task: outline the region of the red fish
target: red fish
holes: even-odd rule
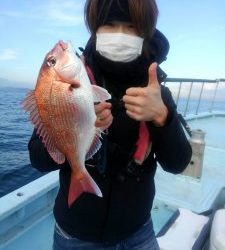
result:
[[[111,98],[110,94],[104,89],[95,85],[91,85],[84,66],[80,58],[74,53],[71,45],[60,40],[51,51],[46,56],[40,70],[35,89],[29,93],[23,103],[24,109],[30,113],[30,120],[34,125],[41,139],[54,161],[61,165],[67,159],[71,168],[71,177],[68,198],[68,205],[71,206],[76,199],[84,192],[93,193],[102,198],[102,194],[99,188],[87,171],[85,167],[85,160],[89,159],[98,151],[101,146],[100,136],[102,131],[95,127],[96,117],[94,107],[94,102],[101,102]]]

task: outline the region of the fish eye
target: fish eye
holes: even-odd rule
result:
[[[55,66],[56,62],[56,58],[54,57],[49,57],[47,60],[46,64],[50,67]]]

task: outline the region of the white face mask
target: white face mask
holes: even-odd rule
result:
[[[104,57],[112,61],[123,62],[129,62],[135,60],[142,52],[143,42],[143,38],[137,36],[129,35],[122,33],[97,33],[96,48],[97,51]]]

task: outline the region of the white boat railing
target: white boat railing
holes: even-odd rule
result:
[[[204,154],[204,140],[205,132],[199,129],[195,130],[191,129],[189,125],[189,121],[193,119],[197,119],[214,116],[225,116],[225,79],[218,79],[214,80],[204,79],[173,78],[172,78],[167,78],[164,83],[170,90],[176,103],[181,123],[187,132],[190,137],[190,141],[192,148],[192,156],[191,160],[189,164],[183,173],[183,175],[188,176],[200,180],[202,175],[203,162]],[[195,137],[197,138],[197,143],[196,141]]]
[[[51,249],[53,229],[53,220],[52,211],[56,195],[58,191],[58,171],[54,171],[37,179],[14,191],[0,198],[0,250],[29,250],[27,249],[40,250]],[[48,243],[44,240],[48,235],[49,236]]]
[[[179,112],[186,118],[187,114],[197,115],[204,110],[206,112],[212,112],[216,110],[225,111],[225,79],[222,78],[213,80],[207,79],[178,78],[167,78],[164,83],[171,91],[173,95],[175,101]],[[200,110],[201,106],[205,106],[203,110]]]

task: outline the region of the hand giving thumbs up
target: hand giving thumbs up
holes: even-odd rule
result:
[[[152,63],[149,68],[148,72],[149,78],[148,85],[145,87],[134,87],[127,89],[126,94],[123,98],[125,105],[126,111],[128,116],[136,120],[141,121],[152,121],[155,125],[160,126],[166,125],[165,124],[168,113],[168,110],[163,101],[161,95],[161,88],[158,81],[157,76],[157,63]]]

